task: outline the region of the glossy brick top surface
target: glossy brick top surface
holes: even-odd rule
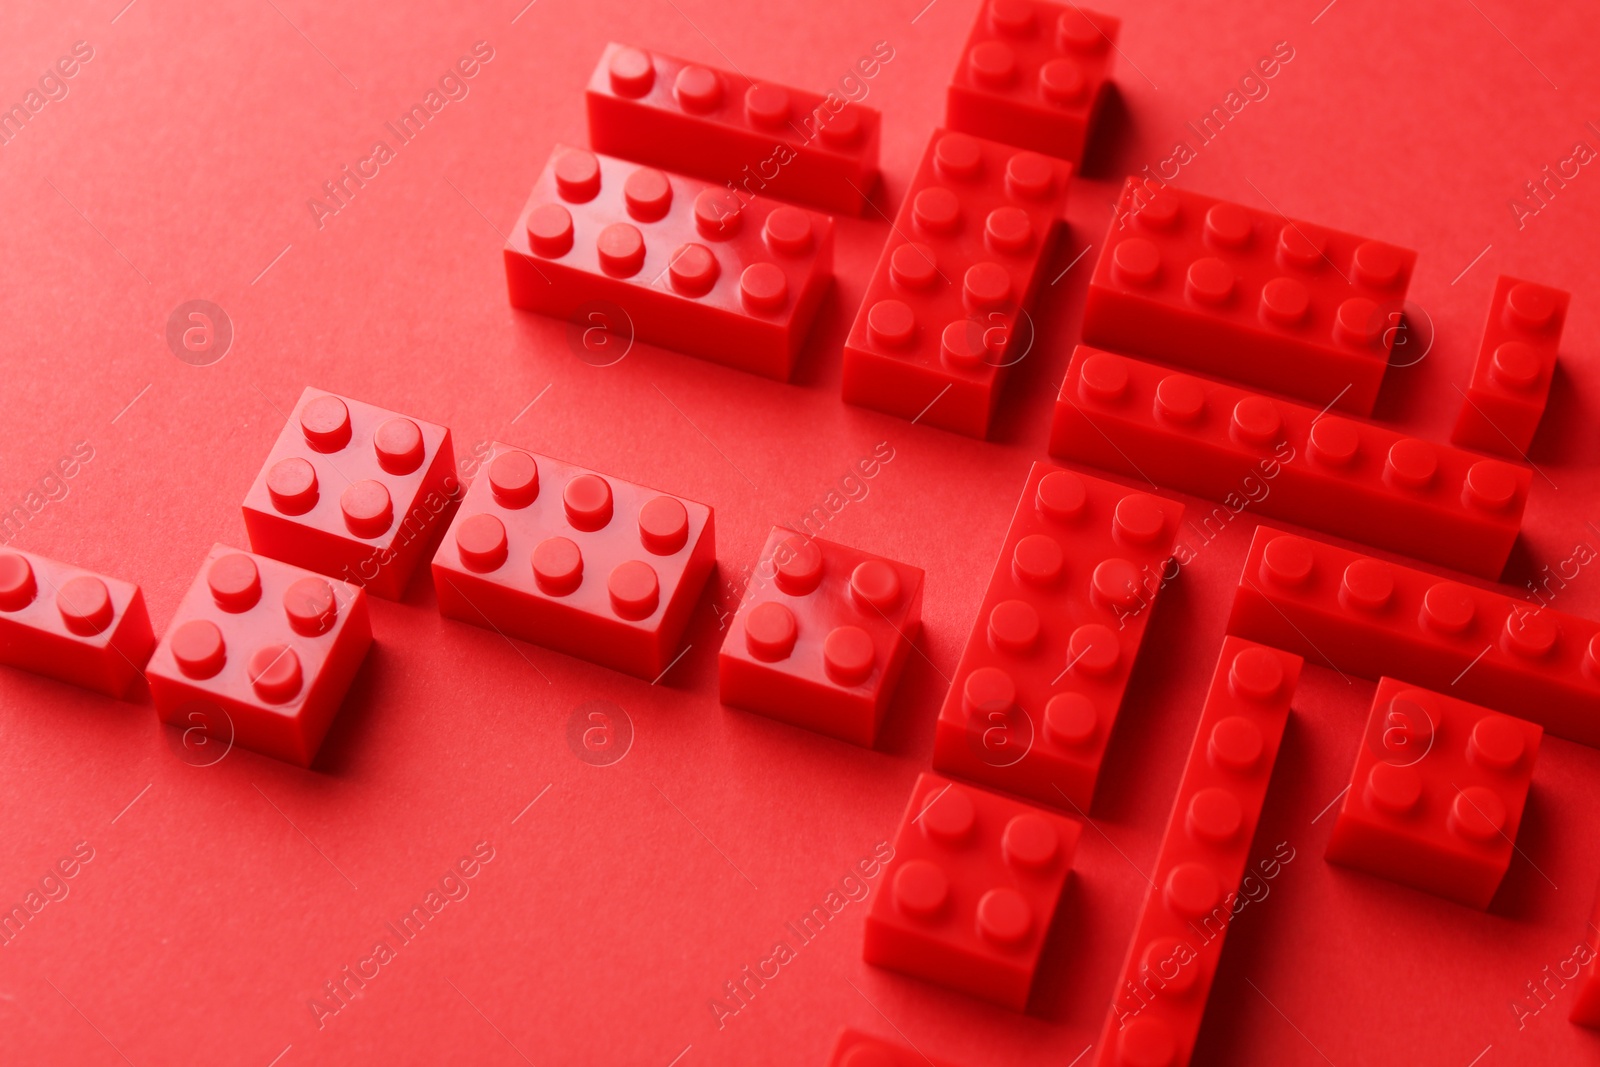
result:
[[[1470,389],[1541,410],[1548,393],[1571,297],[1568,292],[1501,274],[1496,280],[1479,353],[1473,368]]]
[[[1012,344],[1033,344],[1032,321],[1015,321],[1044,267],[1044,253],[1064,215],[1071,164],[966,134],[935,130],[907,193],[847,341],[849,349],[933,368],[958,379],[987,382],[1023,356]]]
[[[740,73],[614,42],[607,45],[587,87],[588,94],[610,97],[676,116],[687,116],[755,140],[783,143],[802,151],[853,163],[864,176],[876,168],[881,116],[876,109],[819,93],[746,77]]]
[[[951,84],[997,100],[1019,103],[1045,112],[1088,118],[1111,64],[1122,20],[1073,5],[1027,0],[988,0],[977,15]]]
[[[1339,547],[1260,526],[1252,539],[1229,629],[1238,633],[1244,594],[1269,601],[1262,617],[1268,626],[1284,626],[1286,639],[1305,640],[1298,613],[1330,620],[1314,652],[1337,668],[1370,675],[1415,673],[1415,682],[1440,688],[1450,683],[1466,696],[1541,723],[1550,733],[1589,744],[1600,744],[1600,624],[1525,600],[1446,579]]]
[[[31,553],[8,547],[0,549],[0,621],[24,627],[89,648],[108,649],[133,600],[140,595],[136,585]],[[134,663],[131,670],[137,671],[144,664]]]
[[[1531,468],[1416,438],[1378,424],[1333,413],[1081,345],[1073,354],[1057,403],[1080,414],[1092,427],[1082,433],[1085,446],[1116,460],[1139,462],[1155,446],[1162,466],[1178,474],[1177,490],[1200,491],[1195,483],[1212,484],[1217,455],[1246,464],[1262,464],[1281,500],[1261,504],[1288,519],[1399,550],[1410,547],[1408,535],[1422,524],[1430,536],[1420,540],[1449,541],[1452,532],[1468,527],[1496,530],[1503,545],[1472,568],[1456,556],[1454,543],[1438,544],[1432,558],[1489,577],[1499,576],[1521,523],[1532,479]],[[1221,480],[1236,494],[1246,490],[1226,473]],[[1397,520],[1412,524],[1407,530],[1394,530]]]
[[[1229,636],[1223,644],[1152,873],[1153,885],[1145,899],[1131,942],[1122,980],[1116,990],[1097,1062],[1105,1067],[1140,1067],[1147,1063],[1176,1065],[1188,1063],[1238,894],[1303,663],[1301,657]]]
[[[684,577],[695,547],[713,517],[710,507],[496,441],[480,473],[468,489],[454,523],[435,554],[434,567],[493,582],[530,598],[560,605],[615,624],[650,631],[659,627]]]
[[[1026,759],[1061,758],[1096,765],[1105,748],[1157,594],[1170,575],[1166,567],[1185,512],[1178,502],[1038,461],[1031,470],[939,718],[965,729],[972,754],[1003,777],[1003,768]],[[1039,799],[1059,806],[1088,805],[1070,786]]]
[[[265,557],[218,544],[212,547],[151,658],[147,672],[290,717],[297,715],[316,684],[353,616],[359,614],[365,627],[367,593],[362,588]]]
[[[831,542],[775,527],[770,531],[720,654],[807,682],[855,692],[871,702],[897,647],[916,639],[924,574],[921,569]],[[837,636],[843,628],[858,632],[868,639],[860,647]],[[870,644],[870,663],[861,654]]]
[[[1385,835],[1503,868],[1510,861],[1543,733],[1538,725],[1388,677],[1380,679],[1352,775],[1352,786],[1340,805],[1339,822],[1356,822]]]
[[[870,920],[919,936],[935,938],[969,956],[1010,961],[1022,966],[1037,958],[1054,915],[1082,829],[1080,822],[926,772],[919,775],[895,836],[896,856],[887,873],[887,881],[872,907]]]
[[[403,536],[411,536],[407,521],[441,448],[450,436],[448,428],[310,386],[301,394],[244,502],[245,508],[348,539],[364,542],[379,550],[392,546]],[[427,510],[429,522],[438,510]]]
[[[554,265],[669,294],[701,306],[779,324],[792,321],[799,296],[831,268],[832,217],[759,197],[742,199],[726,188],[572,147],[556,145],[506,246],[547,271]]]
[[[1312,345],[1380,365],[1386,360],[1414,267],[1416,252],[1171,186],[1154,189],[1130,179],[1125,185],[1091,281],[1093,287],[1160,304],[1273,339]]]

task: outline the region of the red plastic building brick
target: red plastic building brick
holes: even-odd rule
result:
[[[1371,412],[1399,325],[1416,253],[1191,192],[1129,180],[1124,188],[1088,289],[1082,328],[1084,342],[1104,348],[1150,356],[1304,399],[1319,409],[1329,405],[1363,415]]]
[[[243,515],[253,551],[364,587],[375,595],[399,600],[431,537],[460,497],[450,432],[446,427],[404,416],[352,399],[308,387],[302,394],[243,504]]]
[[[134,584],[96,574],[34,554],[8,549],[0,552],[0,662],[84,687],[119,699],[126,695],[151,654],[155,638],[140,588]]]
[[[1600,894],[1597,894],[1594,910],[1575,955],[1581,969],[1569,1018],[1571,1022],[1590,1027],[1600,1028]]]
[[[1496,283],[1478,356],[1451,439],[1457,445],[1524,459],[1546,405],[1571,294],[1560,290],[1502,275]]]
[[[885,890],[875,899],[865,924],[864,957],[869,963],[906,973],[1020,1011],[1024,1010],[1043,945],[1070,870],[1081,827],[1079,822],[924,772],[918,778],[894,841],[895,857],[886,871]]]
[[[922,570],[827,541],[773,527],[718,655],[722,702],[865,746],[871,747],[919,627],[924,575]]]
[[[1477,908],[1487,908],[1509,867],[1543,730],[1532,723],[1385,677],[1379,683],[1348,791],[1342,802],[1325,855],[1329,861],[1358,869]]]
[[[1027,796],[1038,802],[1088,811],[1105,749],[1156,597],[1171,574],[1166,572],[1184,511],[1182,504],[1042,463],[1033,465],[973,628],[937,722],[933,760],[935,769]]]
[[[1531,479],[1529,468],[1429,443],[1392,430],[1079,345],[1072,358],[1057,401],[1051,433],[1050,453],[1219,501],[1234,511],[1247,509],[1491,579],[1500,576],[1519,531]]]
[[[1182,1067],[1189,1062],[1237,898],[1302,665],[1302,658],[1231,637],[1225,638],[1143,904],[1099,1046],[1099,1067]]]
[[[943,1061],[930,1059],[919,1050],[884,1040],[854,1029],[846,1029],[841,1032],[829,1057],[826,1067],[952,1067]]]
[[[715,560],[713,511],[707,506],[496,442],[484,473],[472,483],[455,520],[432,562],[441,613],[649,680],[659,677],[680,653],[679,641]]]
[[[1552,735],[1600,748],[1600,624],[1496,592],[1481,589],[1263,526],[1255,531],[1228,622],[1228,632],[1286,649],[1329,664],[1341,672],[1374,679],[1390,675],[1415,685],[1441,690],[1538,724]]]
[[[985,436],[1008,368],[1026,356],[1034,340],[1032,322],[1026,315],[1062,225],[1071,165],[1041,155],[964,134],[935,130],[906,196],[845,345],[842,390],[845,401],[977,437]]]
[[[729,189],[578,149],[557,145],[503,251],[512,306],[574,321],[785,381],[832,278],[833,218],[757,197],[742,199]]]
[[[750,79],[740,74],[614,43],[608,45],[589,83],[586,96],[591,147],[598,151],[727,186],[743,202],[756,195],[800,202],[828,211],[860,215],[876,183],[881,117],[877,110],[850,102],[836,92],[820,94]],[[876,71],[878,60],[864,60]]]
[[[980,9],[947,92],[946,125],[951,129],[991,138],[1079,163],[1101,109],[1120,20],[1075,6],[1032,0],[990,0]]]
[[[231,722],[235,743],[302,767],[310,765],[372,642],[367,594],[361,587],[317,575],[294,565],[215,544],[151,658],[147,673],[156,710],[163,722],[190,727],[192,711],[222,711]]]

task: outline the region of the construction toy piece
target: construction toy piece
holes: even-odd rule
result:
[[[399,600],[433,533],[440,529],[461,495],[449,429],[308,386],[302,394],[243,504],[243,517],[253,551],[366,588],[371,594]]]
[[[785,381],[832,278],[833,218],[577,148],[557,145],[504,249],[510,300],[515,307],[560,317],[617,337],[621,347],[636,339]]]
[[[474,481],[432,564],[441,614],[649,680],[656,680],[680,654],[681,636],[715,560],[712,508],[508,445],[494,443],[483,474]]]
[[[718,655],[722,702],[870,748],[873,742],[919,627],[924,574],[921,569],[776,527],[770,533]]]
[[[362,587],[317,575],[294,565],[215,544],[151,658],[147,673],[157,714],[165,723],[191,727],[198,711],[211,726],[220,710],[231,725],[233,743],[300,766],[310,766],[372,642],[367,594]]]
[[[933,759],[935,769],[1081,813],[1089,809],[1100,765],[1158,592],[1177,572],[1168,566],[1184,512],[1182,504],[1043,463],[1033,464],[973,628],[937,721]]]
[[[1073,356],[1055,406],[1050,453],[1127,475],[1152,479],[1164,487],[1220,501],[1230,509],[1223,522],[1243,508],[1488,578],[1499,578],[1517,537],[1531,481],[1531,469],[1423,441],[1389,429],[1079,345]]]
[[[0,552],[0,662],[87,688],[115,698],[122,698],[141,674],[155,643],[141,589],[137,585],[97,574],[41,556],[8,548]]]
[[[924,772],[918,778],[894,840],[894,859],[888,866],[883,890],[874,900],[865,924],[864,957],[869,963],[906,973],[1019,1011],[1024,1010],[1043,945],[1068,876],[1081,828],[1080,822]]]
[[[1358,869],[1477,908],[1487,908],[1509,867],[1543,730],[1537,725],[1386,677],[1380,680],[1356,763],[1325,854],[1328,861]]]
[[[842,1030],[827,1061],[827,1067],[952,1067],[941,1060],[932,1060],[916,1049],[892,1042],[852,1029]]]
[[[1045,156],[963,134],[935,130],[903,203],[845,345],[842,390],[845,401],[977,437],[985,437],[1008,368],[1026,356],[1034,341],[1032,319],[1026,314],[1062,227],[1071,165]]]
[[[979,11],[947,93],[946,125],[951,129],[990,138],[1080,163],[1101,109],[1121,20],[1072,5],[1030,0],[990,0]]]
[[[1123,980],[1114,996],[1095,1062],[1102,1067],[1182,1067],[1189,1062],[1242,880],[1303,661],[1299,657],[1228,636],[1223,647],[1207,696],[1123,969]],[[1280,861],[1270,858],[1260,861],[1264,872]]]
[[[1451,439],[1457,445],[1524,459],[1546,406],[1570,298],[1564,291],[1503,275],[1497,279],[1479,351]]]
[[[748,79],[745,75],[611,42],[603,54],[586,91],[590,145],[597,151],[696,177],[731,190],[742,203],[757,195],[804,203],[826,211],[860,215],[876,183],[881,117],[877,110],[849,102],[837,92],[821,94]]]
[[[1228,622],[1228,632],[1288,650],[1329,665],[1339,672],[1375,679],[1390,675],[1413,685],[1449,691],[1473,702],[1537,723],[1552,735],[1600,748],[1600,624],[1497,592],[1462,584],[1355,552],[1261,526],[1255,531]]]
[[[1594,1028],[1600,1028],[1600,894],[1597,894],[1594,910],[1574,957],[1581,969],[1569,1018],[1574,1023]]]
[[[1320,410],[1329,406],[1364,415],[1372,410],[1397,331],[1415,260],[1414,252],[1179,189],[1130,179],[1124,188],[1088,289],[1083,320],[1083,341],[1100,347],[1150,356],[1300,398]]]

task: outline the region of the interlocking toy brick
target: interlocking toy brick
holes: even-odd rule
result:
[[[924,772],[918,776],[894,841],[895,857],[887,868],[884,889],[874,900],[865,924],[864,955],[866,961],[1021,1011],[1026,1005],[1043,945],[1070,870],[1081,827],[1077,821]]]
[[[923,570],[831,542],[775,527],[770,533],[718,655],[722,702],[868,747],[872,745],[919,628],[924,577]]]
[[[933,759],[935,769],[1082,813],[1089,809],[1103,755],[1157,595],[1175,573],[1168,565],[1184,512],[1182,504],[1037,461],[1032,467],[973,627],[937,721]]]
[[[460,497],[449,428],[310,387],[305,389],[244,501],[243,516],[253,551],[364,587],[377,596],[400,599],[431,538]]]
[[[1344,796],[1326,851],[1326,859],[1478,908],[1487,908],[1509,867],[1543,730],[1532,723],[1385,677],[1379,683],[1348,791]]]
[[[1364,415],[1371,413],[1402,318],[1401,314],[1415,261],[1415,252],[1179,189],[1131,179],[1125,184],[1089,285],[1082,326],[1083,341],[1102,348],[1150,356],[1306,400],[1319,410],[1327,406]]]
[[[1063,223],[1070,164],[1032,152],[959,133],[935,130],[902,204],[845,345],[841,393],[848,402],[977,437],[986,436],[1003,381],[1010,367],[1025,357],[1035,342],[1030,309]]]
[[[1303,661],[1299,657],[1228,636],[1224,642],[1153,869],[1147,891],[1099,1045],[1098,1067],[1181,1067],[1189,1061],[1236,904]],[[1259,861],[1264,874],[1279,862],[1270,857]]]
[[[141,589],[132,583],[94,573],[31,553],[8,548],[0,552],[0,662],[71,683],[117,698],[126,695],[148,661],[155,641]]]
[[[1575,951],[1575,960],[1581,967],[1569,1016],[1570,1021],[1584,1026],[1600,1028],[1600,894],[1597,894],[1593,912],[1584,932],[1584,937]]]
[[[743,74],[611,42],[594,71],[586,93],[590,144],[596,151],[700,178],[733,191],[742,202],[756,195],[800,202],[828,211],[860,215],[876,183],[881,116],[875,109],[851,102],[835,90],[822,94],[749,79]],[[878,59],[864,59],[876,74]]]
[[[1075,6],[1034,0],[989,0],[979,11],[948,89],[945,124],[951,129],[987,137],[1079,163],[1100,114],[1121,20]]]
[[[1230,509],[1222,522],[1245,509],[1492,579],[1500,576],[1519,531],[1531,479],[1531,469],[1414,438],[1386,428],[1080,345],[1073,355],[1056,404],[1050,440],[1050,453],[1127,475],[1152,479],[1162,486],[1219,501]]]
[[[1467,585],[1334,546],[1261,526],[1256,529],[1228,620],[1227,632],[1292,651],[1346,674],[1375,679],[1388,675],[1535,722],[1555,736],[1600,748],[1600,624],[1495,591]]]
[[[431,565],[442,614],[649,680],[657,679],[681,653],[680,639],[715,561],[713,510],[708,506],[497,442],[481,475],[474,480]]]
[[[953,1067],[942,1060],[930,1059],[918,1049],[885,1040],[848,1027],[841,1032],[827,1061],[827,1067]]]
[[[557,144],[503,250],[512,306],[563,318],[613,338],[622,347],[636,339],[785,381],[832,279],[833,218],[759,197],[744,197],[727,188]]]
[[[1497,280],[1480,347],[1451,439],[1457,445],[1524,459],[1546,406],[1570,298],[1565,291],[1502,275]]]
[[[214,545],[151,658],[147,673],[157,714],[165,722],[186,728],[201,720],[225,742],[217,711],[231,724],[233,743],[300,766],[310,766],[372,642],[368,598],[362,587],[318,575],[294,565],[219,544]]]

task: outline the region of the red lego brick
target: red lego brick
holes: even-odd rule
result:
[[[1125,185],[1088,288],[1082,328],[1084,342],[1100,347],[1154,357],[1306,400],[1319,409],[1329,406],[1364,415],[1371,412],[1385,371],[1415,262],[1415,252],[1171,187],[1154,188],[1131,178]]]
[[[1176,572],[1168,567],[1184,511],[1182,504],[1036,461],[1031,470],[980,609],[937,722],[933,759],[935,769],[1082,813],[1089,809],[1099,769],[1158,592]]]
[[[1479,351],[1451,439],[1457,445],[1524,459],[1546,405],[1571,295],[1564,291],[1502,275],[1497,280]]]
[[[954,1067],[945,1061],[930,1059],[918,1049],[895,1043],[852,1029],[842,1030],[827,1061],[827,1067]]]
[[[1597,895],[1593,913],[1584,932],[1584,940],[1578,944],[1573,958],[1581,968],[1569,1017],[1572,1022],[1589,1027],[1600,1028],[1600,894]]]
[[[1144,900],[1099,1045],[1099,1067],[1181,1067],[1189,1062],[1231,919],[1303,662],[1299,657],[1228,636],[1224,640]],[[1264,872],[1277,860],[1261,860]]]
[[[827,541],[773,527],[719,652],[720,689],[722,702],[868,747],[872,744],[919,628],[924,575],[920,569]]]
[[[243,516],[253,551],[364,587],[375,595],[399,600],[429,541],[461,496],[449,429],[308,386],[302,394],[243,503]]]
[[[1487,908],[1508,869],[1543,731],[1538,725],[1386,677],[1379,682],[1349,788],[1341,804],[1325,855],[1329,861],[1361,870],[1480,909]]]
[[[935,130],[903,203],[847,339],[843,359],[842,393],[845,401],[977,437],[985,437],[1008,368],[1026,356],[1035,339],[1029,309],[1063,223],[1070,164],[965,134]]]
[[[1041,951],[1069,873],[1081,828],[1080,822],[924,772],[919,775],[894,840],[895,857],[886,870],[885,889],[874,900],[865,924],[864,955],[866,961],[1021,1011],[1026,1005]]]
[[[432,563],[441,614],[652,681],[679,655],[682,634],[715,561],[713,510],[708,506],[497,442],[481,475],[474,480]]]
[[[1121,20],[1076,6],[1031,0],[990,0],[979,11],[948,89],[945,125],[954,130],[983,136],[1079,163],[1101,111]]]
[[[1331,665],[1336,671],[1374,679],[1390,675],[1412,684],[1459,694],[1461,698],[1537,723],[1552,735],[1600,748],[1600,624],[1493,591],[1465,585],[1356,552],[1261,526],[1255,531],[1228,622],[1228,632],[1283,648]]]
[[[0,662],[74,684],[117,698],[124,697],[143,670],[155,643],[141,589],[135,584],[96,574],[31,553],[7,549],[0,551]]]
[[[1500,576],[1519,531],[1531,479],[1530,468],[1426,442],[1386,428],[1079,345],[1073,356],[1055,406],[1050,453],[1119,473],[1152,479],[1164,487],[1220,501],[1232,510],[1247,509],[1491,579]]]
[[[700,178],[735,192],[741,202],[758,195],[803,203],[826,211],[860,215],[877,181],[881,115],[874,109],[851,102],[837,92],[822,94],[749,79],[745,75],[611,42],[594,71],[586,92],[590,144],[596,151]]]
[[[192,726],[191,711],[223,712],[231,723],[234,743],[300,766],[310,766],[372,642],[369,607],[365,589],[267,557],[245,553],[220,544],[214,545],[153,654],[147,672],[157,714],[163,721],[180,726]]]
[[[557,145],[503,251],[511,303],[516,307],[589,324],[614,334],[675,349],[750,372],[786,381],[832,277],[833,218],[759,197],[742,199],[726,188],[574,148]]]

